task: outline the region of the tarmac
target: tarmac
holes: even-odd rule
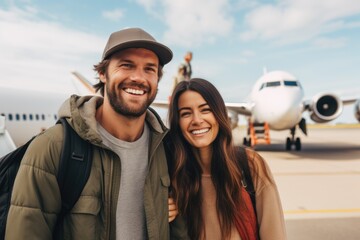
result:
[[[308,137],[299,132],[302,143],[302,150],[297,150],[285,151],[285,138],[289,135],[289,131],[270,131],[271,145],[259,144],[254,147],[264,158],[271,168],[280,194],[286,223],[287,234],[289,240],[336,240],[340,239],[353,240],[360,240],[360,125],[355,125],[351,127],[343,126],[331,128],[322,126],[318,128],[313,126],[308,129]],[[239,128],[234,131],[234,141],[240,145],[245,133],[244,129]]]

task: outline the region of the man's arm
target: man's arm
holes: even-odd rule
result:
[[[55,173],[57,168],[58,160],[62,143],[63,142],[48,138],[47,134],[42,134],[33,141],[25,154],[15,180],[14,186],[11,199],[11,204],[7,220],[5,239],[52,239],[52,233],[56,223],[57,215],[61,208],[61,199],[58,185]],[[52,158],[56,158],[56,161]]]

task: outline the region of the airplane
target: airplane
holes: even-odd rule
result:
[[[238,125],[239,115],[244,115],[248,122],[247,135],[243,141],[244,145],[253,147],[257,144],[263,143],[270,144],[270,130],[280,131],[285,130],[290,130],[290,135],[286,139],[285,149],[290,151],[294,145],[295,150],[301,150],[301,140],[299,136],[296,136],[296,130],[297,126],[307,136],[306,120],[302,116],[304,112],[308,112],[312,120],[317,123],[325,123],[333,120],[340,116],[343,110],[343,106],[349,104],[354,104],[355,108],[355,117],[360,123],[360,98],[339,99],[341,98],[333,93],[320,93],[316,95],[311,99],[304,100],[304,91],[299,80],[293,75],[285,71],[272,71],[268,72],[265,70],[263,75],[255,83],[249,95],[249,99],[245,102],[235,103],[225,103],[231,123],[232,129]],[[158,107],[167,108],[169,103],[166,101],[154,101],[153,106]]]
[[[48,92],[24,89],[15,88],[0,86],[0,100],[1,104],[0,109],[0,157],[4,155],[11,150],[25,143],[34,136],[56,123],[57,117],[57,112],[62,103],[70,96],[70,93],[64,93]],[[76,72],[72,72],[74,79],[73,79],[76,89],[74,93],[81,95],[95,93],[93,88],[91,88],[91,83],[86,80],[83,76]],[[5,149],[6,141],[7,141],[10,147]]]

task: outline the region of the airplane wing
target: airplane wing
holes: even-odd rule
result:
[[[76,89],[78,90],[79,94],[87,95],[88,94],[95,94],[95,90],[92,85],[92,83],[88,80],[81,74],[75,71],[71,72],[74,77],[75,81],[73,82],[75,86]]]
[[[0,116],[0,157],[1,157],[10,152],[17,148],[16,147],[9,133],[8,132],[5,127],[5,118],[4,116]]]
[[[154,107],[158,107],[168,109],[169,103],[169,101],[165,100],[155,100],[151,105]]]
[[[244,102],[242,103],[225,103],[226,108],[232,112],[242,115],[249,116],[251,116],[251,110],[253,106],[253,104],[251,103]],[[157,100],[152,103],[152,105],[153,107],[168,108],[169,104],[169,102],[165,100]]]
[[[225,105],[227,108],[229,110],[238,114],[247,116],[251,116],[251,112],[254,105],[253,103],[249,102],[243,102],[239,103],[225,103]]]
[[[348,105],[353,104],[359,100],[359,98],[357,97],[339,97],[336,95],[332,93],[319,93],[311,99],[307,99],[303,100],[304,111],[309,110],[311,110],[311,106],[318,102],[320,100],[327,104],[331,102],[336,102],[342,105]]]
[[[351,97],[353,98],[346,98],[342,99],[343,104],[346,105],[352,104],[356,102],[359,98]]]
[[[303,101],[303,111],[309,111],[310,114],[310,118],[314,121],[318,123],[322,123],[331,121],[335,119],[340,116],[343,110],[343,106],[346,105],[354,104],[355,110],[355,116],[358,121],[360,121],[360,99],[357,97],[340,97],[335,94],[331,93],[319,93],[312,98]]]

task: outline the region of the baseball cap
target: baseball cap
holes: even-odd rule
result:
[[[106,45],[102,57],[102,61],[108,57],[115,52],[128,48],[144,48],[153,51],[157,55],[159,59],[160,65],[164,66],[166,64],[172,60],[173,54],[171,50],[166,46],[158,42],[147,32],[140,28],[128,28],[115,32],[111,34]]]

